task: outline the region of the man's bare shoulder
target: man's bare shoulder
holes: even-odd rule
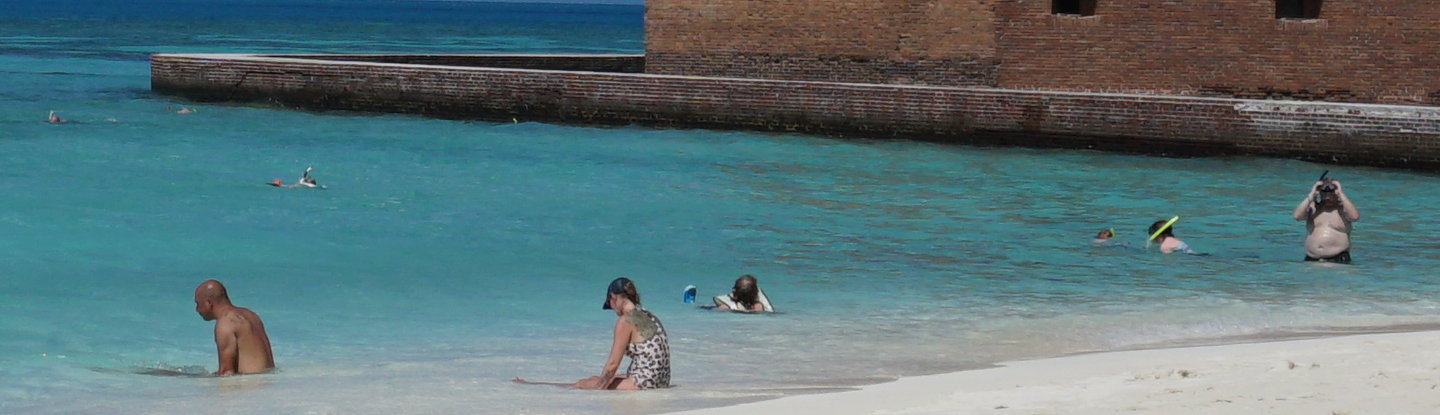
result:
[[[225,311],[217,319],[217,331],[222,325],[232,329],[241,329],[259,322],[259,318],[256,314],[245,308],[236,307]]]
[[[257,314],[247,308],[239,307],[234,307],[233,314],[237,318],[244,321],[247,325],[250,324],[256,325],[261,324],[261,319]]]

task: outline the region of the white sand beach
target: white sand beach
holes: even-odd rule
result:
[[[1042,414],[1256,414],[1281,415],[1440,414],[1440,331],[1421,332],[1373,334],[1273,342],[1104,353],[1005,363],[995,368],[902,379],[846,392],[798,396],[721,408],[682,412],[687,415],[730,414]]]

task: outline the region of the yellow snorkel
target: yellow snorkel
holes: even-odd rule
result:
[[[1147,240],[1147,249],[1151,242],[1155,239],[1166,230],[1170,228],[1173,224],[1179,220],[1180,216],[1175,216],[1158,229],[1152,234],[1151,234]]]

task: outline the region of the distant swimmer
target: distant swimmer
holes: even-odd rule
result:
[[[55,111],[51,110],[47,118],[47,123],[64,123],[68,121],[56,115]]]
[[[326,187],[318,184],[316,180],[308,174],[312,171],[313,167],[307,167],[302,176],[295,184],[286,185],[279,179],[275,179],[268,184],[275,187],[290,188],[316,188],[325,189]]]
[[[311,171],[312,171],[313,167],[307,167],[302,176],[298,182],[299,185],[304,187],[313,188],[319,187],[315,179],[309,175]]]
[[[1115,235],[1113,228],[1107,228],[1099,231],[1092,240],[1092,243],[1099,245],[1110,244],[1111,240]]]
[[[261,320],[255,313],[245,308],[235,306],[231,303],[225,288],[219,281],[212,279],[203,282],[195,289],[194,298],[197,313],[206,321],[215,321],[214,333],[219,365],[214,375],[223,376],[238,374],[249,374],[265,372],[275,367],[271,346]]]
[[[735,282],[730,294],[717,296],[712,299],[715,305],[703,307],[719,310],[728,310],[748,312],[774,312],[774,309],[764,292],[758,286],[758,281],[753,275],[741,275]]]
[[[1176,237],[1173,232],[1173,225],[1179,218],[1178,216],[1169,220],[1160,220],[1153,223],[1149,228],[1150,240],[1159,243],[1160,252],[1168,254],[1175,252],[1181,252],[1190,254],[1194,253],[1188,244]]]
[[[173,112],[177,114],[188,114],[196,112],[195,110],[187,107],[182,107],[177,110],[172,110],[169,106],[165,109],[170,112]]]
[[[1347,264],[1351,262],[1350,254],[1352,223],[1361,219],[1358,210],[1346,196],[1339,181],[1327,178],[1322,174],[1321,179],[1312,186],[1308,195],[1297,206],[1291,215],[1298,221],[1306,221],[1307,235],[1304,244],[1306,254],[1305,261],[1316,261],[1342,263]]]

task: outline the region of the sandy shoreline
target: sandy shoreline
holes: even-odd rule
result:
[[[845,392],[798,396],[734,406],[675,413],[688,415],[733,414],[1107,414],[1251,414],[1286,415],[1432,414],[1440,413],[1440,330],[1404,333],[1370,334],[1315,339],[1103,353],[1004,363],[995,368],[907,378]]]

